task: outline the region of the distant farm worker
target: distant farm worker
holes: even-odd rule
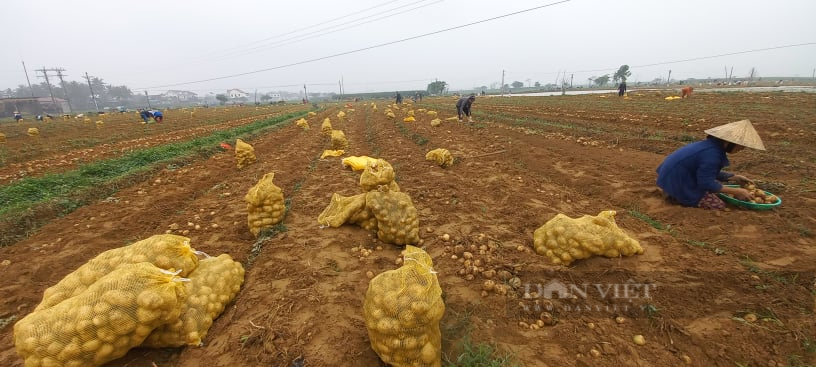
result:
[[[401,104],[403,100],[403,99],[402,95],[398,92],[396,94],[396,104]]]
[[[471,115],[471,107],[476,98],[476,94],[470,94],[469,96],[463,97],[458,100],[456,104],[459,122],[463,122],[463,116],[467,116],[469,122],[473,122]]]
[[[684,206],[718,210],[725,208],[725,204],[715,193],[729,194],[739,200],[750,200],[750,193],[747,189],[723,186],[722,182],[733,181],[740,184],[750,182],[748,178],[723,171],[722,168],[729,166],[729,161],[726,155],[737,153],[746,147],[765,151],[763,142],[749,120],[742,120],[705,130],[707,136],[705,140],[692,143],[684,146],[667,156],[657,169],[657,183],[669,201],[678,203]]]
[[[149,122],[150,117],[151,118],[157,122],[162,122],[163,120],[163,115],[160,111],[156,110],[143,110],[140,112],[140,116],[144,121],[145,123]]]
[[[683,87],[681,90],[681,98],[683,98],[690,97],[693,91],[693,88],[690,86],[686,86],[688,87]]]
[[[18,111],[14,111],[13,114],[13,116],[16,122],[18,122],[23,119],[23,118],[22,114]]]
[[[620,84],[618,88],[618,96],[624,96],[626,92],[626,83],[624,79]]]

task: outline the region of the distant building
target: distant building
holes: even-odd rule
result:
[[[175,101],[189,101],[197,99],[197,94],[193,92],[180,90],[169,90],[161,96],[163,97],[171,99]]]
[[[245,98],[249,96],[249,94],[239,89],[231,89],[227,90],[227,96],[231,99]]]

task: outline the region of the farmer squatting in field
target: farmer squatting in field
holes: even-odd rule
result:
[[[146,123],[148,122],[150,118],[153,118],[155,122],[159,122],[159,123],[163,121],[163,115],[161,111],[155,110],[143,110],[140,112],[140,116],[144,121]]]
[[[470,94],[469,96],[460,98],[457,102],[456,105],[458,116],[459,122],[463,122],[463,115],[467,116],[469,122],[473,122],[471,115],[471,107],[476,98],[475,94]]]
[[[719,192],[732,195],[739,200],[750,200],[750,191],[740,188],[723,186],[721,182],[730,181],[744,183],[749,181],[746,177],[722,171],[722,169],[730,164],[726,154],[734,154],[747,147],[760,150],[765,150],[764,144],[749,120],[742,120],[705,130],[708,135],[705,140],[689,144],[668,155],[657,169],[658,176],[657,183],[669,200],[685,206],[719,210],[725,208],[725,203],[715,194]]]

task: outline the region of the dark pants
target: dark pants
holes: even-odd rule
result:
[[[470,117],[471,114],[470,107],[466,106],[462,108],[462,110],[465,116]],[[460,115],[459,116],[460,119],[464,116]]]

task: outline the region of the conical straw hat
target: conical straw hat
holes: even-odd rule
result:
[[[726,141],[747,147],[760,150],[766,150],[762,141],[756,130],[755,130],[750,121],[746,119],[719,126],[704,131],[707,134],[719,138]]]

